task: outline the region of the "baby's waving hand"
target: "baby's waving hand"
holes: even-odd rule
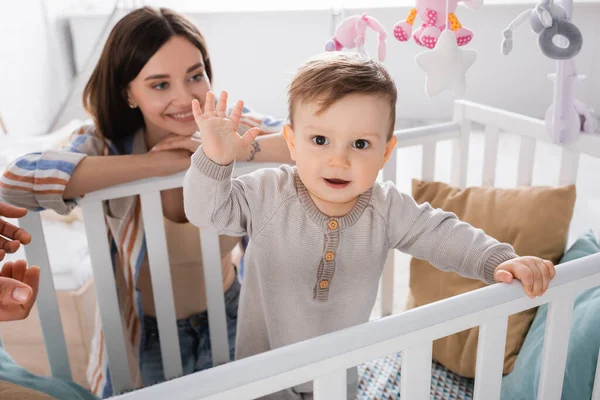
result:
[[[243,101],[238,101],[228,117],[227,115],[227,92],[223,91],[221,93],[215,109],[214,100],[214,95],[211,91],[207,93],[203,111],[197,99],[192,101],[193,114],[200,133],[202,143],[201,147],[207,157],[215,163],[221,165],[227,165],[234,161],[240,149],[247,147],[256,137],[260,132],[260,128],[253,128],[247,131],[243,136],[239,136],[237,130],[242,112],[243,106]]]

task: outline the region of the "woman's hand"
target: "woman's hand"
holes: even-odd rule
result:
[[[31,240],[31,235],[23,229],[13,225],[0,218],[0,261],[4,259],[6,253],[13,253],[17,251],[21,244],[29,244]],[[0,217],[15,218],[20,218],[26,215],[27,209],[16,207],[0,202]]]
[[[15,262],[6,262],[2,268],[0,275],[0,321],[14,321],[24,319],[28,317],[37,297],[40,277],[40,270],[36,265],[28,268],[26,260],[19,260]]]
[[[146,157],[148,162],[152,164],[152,168],[158,172],[158,176],[169,176],[186,170],[190,167],[191,161],[191,153],[187,150],[176,149],[178,150],[152,151],[141,156]]]
[[[192,136],[184,136],[173,134],[166,137],[153,147],[150,151],[153,152],[157,151],[176,150],[187,150],[191,155],[198,149],[201,144],[201,138],[199,132],[195,132]]]

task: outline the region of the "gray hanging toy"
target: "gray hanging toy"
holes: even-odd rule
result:
[[[527,10],[518,16],[503,33],[502,53],[507,55],[512,51],[513,43],[512,39],[514,31],[528,19],[534,32],[538,34],[538,44],[543,54],[552,59],[556,60],[556,73],[549,76],[554,84],[553,102],[546,112],[545,119],[547,131],[554,143],[561,145],[569,145],[576,141],[581,132],[594,133],[598,125],[597,115],[592,108],[575,98],[575,83],[585,77],[576,73],[574,58],[582,48],[582,35],[579,29],[570,21],[573,9],[573,0],[562,0],[559,5],[552,0],[542,0],[532,9]]]
[[[517,17],[503,33],[504,39],[502,46],[502,50],[503,54],[507,55],[512,51],[513,43],[513,32],[517,29],[528,19],[530,20],[531,28],[538,35],[538,44],[543,54],[552,59],[559,60],[564,60],[569,59],[577,55],[581,49],[582,45],[582,36],[580,30],[570,21],[566,11],[561,5],[554,4],[554,0],[543,0],[537,4],[535,8],[526,10]],[[565,48],[555,43],[555,37],[560,38],[561,36],[567,39],[568,43]]]

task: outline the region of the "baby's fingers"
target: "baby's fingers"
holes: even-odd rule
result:
[[[530,267],[524,264],[519,263],[515,268],[515,277],[520,280],[523,286],[523,290],[528,297],[533,298],[535,297],[534,292],[534,285],[535,277],[534,273]]]
[[[541,260],[536,261],[536,266],[540,273],[542,281],[542,285],[541,290],[537,293],[535,293],[539,296],[543,295],[545,293],[549,286],[551,278],[548,269],[544,263],[543,260],[539,259]]]
[[[554,264],[551,261],[547,260],[543,260],[544,263],[549,272],[550,279],[554,279],[555,275],[556,277],[556,272]]]
[[[215,115],[214,95],[212,91],[209,91],[207,94],[205,99],[204,114],[207,117],[211,117]]]
[[[199,128],[202,120],[202,109],[201,109],[199,101],[195,98],[192,102],[192,109],[194,118],[196,123]]]
[[[245,132],[245,133],[242,137],[243,142],[243,146],[246,147],[250,145],[256,138],[259,134],[261,132],[259,128],[255,127],[254,127]]]
[[[494,276],[495,282],[511,283],[513,279],[513,275],[508,271],[504,270],[499,270],[495,272]]]
[[[229,116],[229,118],[234,124],[236,131],[239,124],[240,119],[243,111],[243,101],[239,100],[240,101],[237,101],[235,106],[231,112]]]
[[[216,108],[216,115],[221,118],[225,118],[226,116],[227,102],[228,94],[226,91],[222,91],[219,97],[218,102]]]

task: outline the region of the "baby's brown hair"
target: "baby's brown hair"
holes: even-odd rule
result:
[[[389,101],[390,109],[390,127],[387,139],[392,138],[395,124],[397,92],[395,84],[389,73],[381,63],[368,56],[356,53],[329,52],[320,54],[308,60],[297,72],[288,89],[288,109],[290,122],[293,126],[293,115],[294,107],[300,103],[318,102],[318,107],[317,115],[324,112],[337,101],[350,94],[380,95]]]

